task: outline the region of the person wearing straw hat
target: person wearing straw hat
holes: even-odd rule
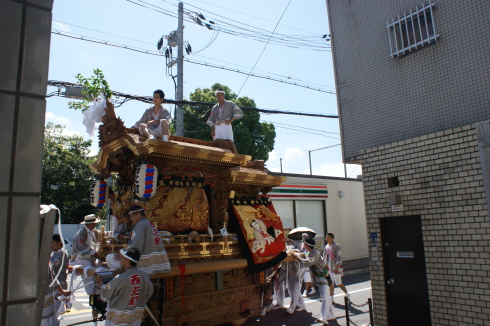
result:
[[[295,259],[302,263],[305,266],[310,268],[311,275],[314,281],[318,286],[320,292],[320,296],[322,300],[322,304],[320,312],[320,317],[316,320],[324,324],[328,324],[328,320],[336,319],[333,309],[329,293],[328,280],[327,282],[328,270],[320,254],[315,247],[315,239],[309,237],[304,240],[304,246],[309,253],[308,258],[301,258],[300,254],[294,254]]]
[[[101,221],[99,217],[94,214],[91,214],[84,216],[84,221],[81,222],[82,226],[75,235],[73,239],[73,253],[71,259],[72,265],[76,266],[91,267],[96,267],[96,260],[98,256],[94,249],[92,247],[97,238],[97,230],[95,230],[96,225]],[[82,278],[86,293],[90,296],[95,295],[95,287],[91,278],[86,275]],[[97,310],[93,309],[91,314],[96,319],[98,315]],[[74,276],[72,273],[72,279]]]
[[[121,260],[120,258],[121,266],[125,271],[114,278],[103,286],[103,279],[99,276],[95,276],[95,281],[101,288],[99,292],[101,299],[108,302],[106,310],[106,319],[105,326],[120,325],[128,325],[137,326],[141,324],[144,314],[145,305],[149,300],[153,292],[153,286],[148,275],[137,267],[140,259],[140,252],[135,248],[126,248],[120,250]]]
[[[73,245],[74,249],[71,260],[77,265],[88,266],[93,265],[96,257],[96,253],[92,247],[95,242],[96,242],[97,236],[95,228],[97,224],[101,221],[99,217],[94,214],[84,216],[84,220],[80,224],[84,225],[81,227],[75,235],[73,239]]]
[[[207,123],[211,128],[211,135],[213,139],[227,139],[233,141],[233,137],[232,122],[243,117],[242,110],[234,103],[230,101],[225,101],[225,93],[222,89],[215,91],[215,95],[218,100],[217,104],[212,107],[211,113],[208,119]]]
[[[157,229],[146,217],[144,209],[138,205],[133,205],[128,212],[133,225],[133,230],[131,234],[131,242],[128,246],[128,248],[136,248],[141,254],[139,265],[139,269],[148,274],[150,277],[159,273],[169,273],[171,269],[170,263],[161,237]],[[119,269],[119,263],[121,258],[121,254],[117,252],[117,253],[107,255],[106,260],[107,265],[112,269]]]

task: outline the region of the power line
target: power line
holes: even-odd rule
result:
[[[263,113],[276,114],[298,115],[303,116],[307,116],[327,118],[338,118],[338,116],[333,116],[311,113],[288,111],[268,109],[264,109],[251,107],[240,107],[244,111],[254,111]],[[80,85],[75,83],[65,82],[61,81],[49,80],[47,85],[58,87],[58,92],[53,92],[48,95],[53,96],[66,96],[66,92],[61,92],[60,87],[65,87],[84,88]],[[167,99],[164,99],[163,103],[168,103],[178,105],[187,105],[199,108],[206,107],[208,108],[215,105],[215,103],[202,102],[190,101],[179,101]],[[124,102],[131,100],[136,100],[141,101],[147,103],[152,103],[152,97],[148,96],[133,95],[119,92],[113,91],[114,96],[124,98]]]
[[[208,24],[202,26],[212,30],[218,28],[219,31],[232,35],[239,36],[262,42],[266,42],[270,34],[270,31],[233,20],[214,13],[211,13],[216,16],[253,28],[253,30],[239,26],[217,19],[215,19]],[[307,40],[308,37],[281,34],[277,34],[278,36],[269,41],[275,44],[293,48],[314,50],[315,51],[328,51],[328,44],[327,46],[321,42],[318,44]],[[158,6],[142,0],[125,0],[129,2],[151,10],[159,12],[168,16],[177,17],[172,12]],[[236,30],[223,27],[216,23],[216,22],[235,28]],[[194,7],[205,12],[211,12],[189,4],[187,5]],[[190,19],[185,21],[196,23]],[[318,40],[321,40],[321,36],[318,36]],[[243,31],[249,32],[245,34]],[[188,10],[187,13],[191,13]]]
[[[56,20],[53,20],[53,22],[75,27],[99,33],[117,37],[123,39],[125,39],[145,44],[154,46],[154,43],[138,40],[115,34],[109,33],[94,29],[83,26],[78,25]],[[234,63],[218,59],[216,59],[200,55],[196,55],[206,49],[217,37],[218,31],[213,31],[215,32],[208,43],[201,49],[196,52],[191,53],[195,56],[204,58],[210,60],[218,61],[240,67],[249,69],[249,67]],[[288,76],[266,71],[258,69],[254,70],[265,73],[288,79],[289,80],[294,80],[303,83],[309,83],[307,84],[318,86],[322,88],[328,88],[333,89],[335,88],[321,84],[307,81],[295,78]]]
[[[298,155],[290,157],[284,158],[280,158],[279,160],[271,161],[273,162],[268,162],[269,164],[278,162],[279,161],[282,159],[283,160],[288,160],[294,158],[300,157],[305,155],[306,153],[307,152],[303,152],[299,155]],[[334,147],[342,145],[340,144],[335,144],[333,145],[332,145],[316,149],[312,150],[308,150],[308,152],[311,152],[320,150]]]
[[[317,91],[334,95],[336,93],[329,90],[325,90],[320,88],[312,87],[294,82],[287,81],[272,77],[256,74],[252,74],[228,67],[220,66],[213,64],[186,59],[184,57],[184,61],[194,64],[200,65],[208,67],[220,69],[241,74],[248,75],[254,77],[268,80],[282,83]],[[52,30],[53,34],[66,37],[89,42],[96,43],[108,46],[120,48],[136,52],[156,56],[164,56],[164,55],[155,51],[143,49],[115,43],[110,41],[106,41],[86,36],[61,31],[57,30]]]
[[[303,126],[298,126],[287,124],[271,121],[263,120],[262,121],[271,123],[275,124],[288,126],[290,127],[301,128],[307,131],[317,131],[325,133],[336,134],[334,135],[339,135],[339,133],[335,132],[330,132],[322,130],[315,129],[302,127]]]
[[[275,27],[265,45],[255,63],[251,70],[247,76],[245,80],[237,94],[237,96],[238,96],[246,83],[247,82],[250,75],[252,73],[263,54],[272,36],[275,32],[277,28],[278,25],[282,19],[289,6],[291,2],[291,0],[290,0],[288,4],[284,10],[277,23]]]
[[[195,0],[195,1],[207,4],[208,5],[227,10],[233,12],[237,13],[254,18],[265,21],[273,23],[275,23],[274,21],[263,18],[249,14],[235,10],[221,6],[220,6],[203,1],[197,0]],[[316,36],[313,37],[318,37],[314,33],[294,27],[288,25],[282,24],[279,25],[283,26],[296,30],[308,33]],[[192,6],[198,9],[203,10],[199,8],[188,3],[189,2],[183,2],[189,6]],[[164,2],[170,3],[171,2],[164,0],[160,0]],[[181,0],[176,0],[179,1]]]
[[[307,133],[311,135],[317,135],[332,139],[339,140],[339,138],[326,135],[325,134],[312,131],[298,129],[287,127],[280,126],[276,126],[274,127],[290,130],[295,131],[299,131],[303,133]]]
[[[222,18],[251,28],[256,30],[256,31],[245,28],[232,24],[226,22],[218,19],[212,19],[215,21],[221,22],[221,23],[244,30],[261,35],[266,36],[270,35],[270,31],[251,25],[241,22],[235,20],[215,13],[198,7],[187,3],[187,5],[196,8],[200,10],[214,15]],[[290,43],[292,39],[293,40],[303,42],[305,41],[305,38],[310,38],[307,36],[301,36],[281,34],[276,34],[286,38]],[[321,36],[317,36],[318,40]],[[258,32],[262,30],[264,32]]]

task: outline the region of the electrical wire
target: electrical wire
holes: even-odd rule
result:
[[[303,129],[305,133],[306,132],[308,133],[311,131],[317,131],[323,133],[328,133],[338,135],[340,134],[335,132],[330,132],[316,129],[308,128],[287,124],[276,122],[265,120],[260,120],[262,121],[274,124],[275,125],[282,125],[295,128]],[[336,138],[334,139],[338,139],[340,138]]]
[[[203,3],[212,6],[222,9],[237,13],[257,19],[273,23],[275,23],[274,21],[263,18],[249,14],[235,10],[210,3],[203,1],[197,0],[193,0],[195,1]],[[284,26],[292,29],[308,33],[316,36],[312,36],[314,37],[318,37],[314,33],[284,24],[280,24],[280,26]],[[201,9],[188,3],[188,2],[177,0],[175,1],[182,2],[187,5],[192,6],[201,10],[203,9]],[[169,1],[163,0],[159,0],[165,2],[172,4]],[[178,6],[174,4],[173,4],[173,5]]]
[[[290,157],[285,158],[281,158],[278,160],[277,160],[270,162],[266,162],[269,164],[273,163],[278,162],[281,160],[288,160],[294,158],[300,157],[306,155],[306,152],[302,152],[302,154]],[[318,151],[319,150],[336,147],[336,146],[340,146],[342,144],[338,143],[340,144],[336,144],[324,147],[317,149],[312,150],[308,150],[308,152]]]
[[[317,51],[329,51],[329,47],[321,42],[321,36],[318,36],[319,43],[308,41],[308,37],[281,34],[277,34],[273,39],[267,41],[270,35],[270,31],[250,25],[238,22],[239,24],[250,27],[251,29],[229,23],[223,20],[215,19],[214,18],[213,23],[218,22],[220,23],[219,31],[232,35],[239,36],[262,42],[267,42],[292,48],[307,49]],[[176,18],[176,14],[170,11],[158,6],[142,0],[125,0],[127,1],[154,11]],[[236,21],[220,15],[214,14],[216,16],[224,18],[224,19],[236,22]],[[208,11],[189,4],[189,6],[194,7],[206,12]],[[193,20],[184,19],[185,21],[195,23]],[[212,29],[210,24],[209,26],[203,26],[209,29]],[[229,26],[228,28],[221,26],[223,25]]]
[[[138,40],[119,35],[111,33],[109,33],[94,29],[78,25],[56,20],[53,20],[53,22],[75,27],[99,33],[116,37],[154,46],[154,43]],[[245,68],[251,68],[245,66],[225,61],[211,58],[197,54],[201,52],[207,48],[215,41],[217,37],[219,32],[217,30],[213,30],[213,35],[210,40],[203,48],[196,52],[193,52],[192,54],[199,57],[202,57],[209,60],[219,61],[225,63]],[[333,88],[320,84],[306,81],[290,77],[290,76],[283,75],[265,71],[264,70],[254,69],[257,71],[263,72],[263,73],[275,75],[279,77],[285,78],[289,80],[295,80],[299,82],[310,83],[308,84],[319,86],[322,88],[329,88],[333,89]]]
[[[251,70],[247,76],[244,82],[239,90],[237,94],[237,98],[245,85],[248,80],[248,79],[258,63],[268,45],[271,38],[274,34],[279,24],[290,5],[291,4],[291,0],[290,0],[287,5],[279,19],[267,42],[266,43],[260,54]]]
[[[78,25],[56,20],[53,20],[53,22],[75,27],[107,35],[114,36],[120,38],[129,40],[149,45],[154,46],[154,43],[138,40],[115,34],[109,33],[94,29],[83,26]],[[219,33],[217,30],[213,30],[213,35],[208,43],[201,50],[191,53],[195,56],[205,58],[205,59],[217,61],[245,68],[250,69],[250,67],[245,66],[229,62],[200,55],[196,55],[201,52],[210,46],[215,40]],[[275,75],[279,77],[285,78],[289,80],[294,80],[299,82],[303,82],[312,85],[320,86],[322,88],[329,88],[334,89],[331,87],[329,87],[322,84],[310,82],[303,80],[284,75],[273,73],[258,69],[254,69],[257,71],[272,75]]]
[[[90,37],[62,31],[56,30],[52,30],[52,34],[66,37],[89,42],[96,43],[108,46],[121,48],[132,51],[155,56],[165,56],[162,54],[152,50],[148,50],[115,43],[110,41],[106,41]],[[308,89],[321,92],[330,94],[335,95],[334,91],[327,90],[306,85],[279,79],[273,77],[256,74],[250,74],[250,76],[291,85]],[[228,71],[246,75],[249,75],[249,73],[232,68],[221,66],[216,65],[208,63],[191,60],[184,58],[183,60],[190,63],[194,64]]]
[[[265,113],[276,114],[281,114],[296,115],[317,117],[330,118],[338,118],[338,116],[329,115],[325,115],[314,113],[299,112],[278,110],[257,108],[255,107],[240,107],[244,111],[253,111]],[[202,102],[190,101],[177,101],[168,99],[164,99],[162,103],[168,103],[178,105],[187,105],[201,109],[204,107],[208,110],[208,108],[215,105],[215,103]],[[127,94],[115,91],[113,91],[113,94],[117,99],[118,97],[141,101],[147,103],[152,103],[152,97],[148,96],[144,96]],[[60,81],[50,80],[48,82],[48,86],[63,87],[77,87],[81,88],[82,85],[74,83]],[[55,92],[57,96],[66,96],[66,92]]]

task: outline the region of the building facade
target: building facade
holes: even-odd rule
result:
[[[486,325],[490,319],[490,229],[488,205],[490,182],[489,171],[490,141],[490,39],[485,36],[490,26],[490,1],[396,1],[326,0],[332,43],[344,161],[362,164],[375,321],[375,325]]]
[[[317,246],[321,251],[325,244],[325,233],[334,233],[336,242],[341,245],[344,268],[348,270],[365,268],[369,265],[366,224],[366,218],[364,206],[364,193],[361,179],[355,179],[295,174],[272,173],[277,176],[285,176],[287,181],[279,187],[275,187],[268,194],[272,200],[275,208],[283,223],[284,229],[290,230],[296,227],[307,227],[317,231],[316,238]]]
[[[45,273],[50,241],[41,253],[41,236],[40,201],[43,141],[47,86],[53,0],[1,0],[0,5],[0,38],[2,42],[0,53],[0,228],[0,280],[1,303],[0,325],[39,325],[42,309]],[[39,256],[46,257],[46,261],[39,261]]]

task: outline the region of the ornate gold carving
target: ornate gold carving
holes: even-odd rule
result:
[[[233,153],[238,154],[237,150],[234,144],[231,140],[225,139],[216,139],[212,141],[213,145],[219,148],[225,149],[228,150]]]
[[[106,117],[104,123],[99,126],[99,146],[101,147],[106,144],[111,142],[126,134],[125,131],[124,122],[120,118],[110,117]]]

